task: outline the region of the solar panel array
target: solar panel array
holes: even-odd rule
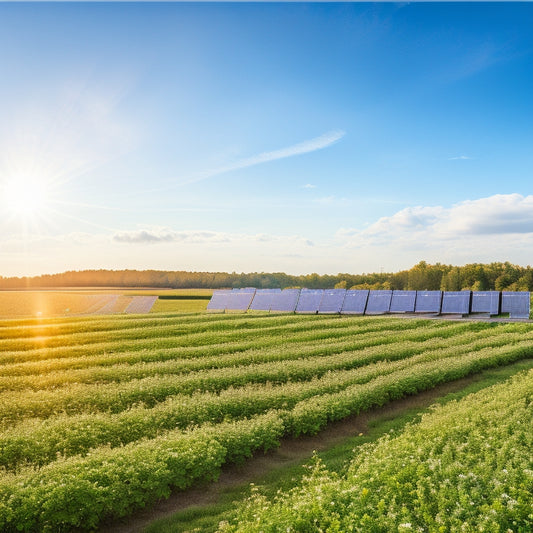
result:
[[[443,314],[457,314],[466,315],[470,313],[471,297],[471,291],[447,291],[443,293],[441,312]]]
[[[482,313],[490,315],[498,315],[500,311],[501,292],[497,291],[472,291],[471,313]]]
[[[441,310],[442,296],[442,291],[417,291],[415,306],[415,313],[422,313],[439,314]]]
[[[300,289],[285,289],[278,293],[274,293],[272,298],[270,311],[279,312],[294,312],[296,308],[300,294]]]
[[[502,291],[501,312],[504,313],[509,313],[510,318],[529,318],[530,306],[530,297],[529,292],[512,292]]]
[[[341,314],[364,314],[366,308],[368,297],[370,290],[347,290],[346,293],[341,311]]]
[[[331,289],[329,290],[324,290],[324,292],[319,306],[318,313],[321,314],[337,314],[341,312],[345,298],[346,294],[346,289]]]
[[[416,293],[418,292],[414,290],[393,290],[389,313],[413,313],[415,309]]]
[[[273,298],[273,293],[280,293],[282,289],[258,289],[255,293],[255,295],[249,307],[249,310],[256,311],[270,311],[271,305]]]
[[[245,289],[215,290],[206,310],[211,312],[252,311],[302,313],[371,315],[392,313],[439,314],[467,315],[472,314],[494,315],[509,314],[510,318],[525,319],[529,318],[530,308],[530,292],[468,291],[421,291],[320,289],[264,289],[245,288]]]
[[[316,290],[302,289],[300,294],[296,308],[296,313],[307,313],[314,314],[318,313],[318,310],[325,290]]]
[[[383,314],[389,312],[392,295],[393,290],[372,290],[369,294],[365,312],[365,314]]]

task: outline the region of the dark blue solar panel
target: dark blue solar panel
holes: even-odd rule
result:
[[[530,292],[516,292],[502,291],[502,300],[501,309],[502,313],[509,313],[510,318],[529,318],[530,308]]]
[[[345,296],[341,312],[343,314],[364,314],[368,298],[369,290],[347,290]]]
[[[472,295],[471,312],[474,313],[484,313],[492,315],[498,315],[500,312],[500,291],[473,291]]]
[[[232,290],[227,296],[226,310],[231,311],[247,311],[251,303],[255,293],[255,289],[252,290],[248,289]]]
[[[441,307],[442,295],[442,291],[417,291],[417,294],[415,306],[415,312],[420,313],[440,313]]]
[[[225,290],[218,290],[214,291],[212,297],[207,306],[207,311],[224,311],[227,305],[228,301],[228,296],[233,291]]]
[[[346,289],[331,289],[325,290],[318,310],[318,314],[323,314],[340,313],[341,311],[346,293]]]
[[[272,295],[275,293],[280,293],[282,289],[258,289],[255,293],[254,297],[249,307],[249,310],[264,311],[270,311],[271,304],[273,297]]]
[[[270,310],[280,312],[294,312],[297,304],[300,292],[300,289],[286,289],[278,293],[273,293],[273,296]]]
[[[414,312],[415,308],[416,295],[416,291],[412,290],[394,290],[393,292],[389,311],[392,313],[405,313]]]
[[[296,313],[306,313],[317,314],[324,292],[323,290],[317,290],[301,289],[300,295],[296,309]]]
[[[471,291],[444,291],[442,299],[441,313],[446,314],[469,314],[470,310],[471,295]]]
[[[392,290],[371,290],[369,294],[366,309],[364,314],[383,314],[389,312],[392,295]]]

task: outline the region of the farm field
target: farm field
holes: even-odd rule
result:
[[[32,317],[45,318],[64,316],[73,316],[107,314],[118,314],[128,312],[128,307],[134,298],[151,296],[158,297],[150,312],[157,313],[165,312],[172,313],[189,313],[205,311],[212,291],[207,289],[147,289],[143,290],[118,288],[112,289],[98,289],[93,289],[35,290],[9,291],[0,291],[0,319]]]
[[[269,499],[256,489],[231,521],[222,522],[219,531],[225,533],[320,531],[487,531],[525,532],[533,530],[533,474],[531,452],[533,445],[531,392],[533,388],[533,369],[515,376],[505,383],[494,386],[443,406],[436,406],[416,424],[409,425],[398,435],[385,435],[376,442],[362,445],[355,450],[346,470],[340,475],[328,469],[319,458],[315,458],[301,484],[286,493],[280,493]]]
[[[463,322],[365,317],[275,315],[266,316],[189,314],[153,314],[149,315],[10,320],[0,320],[0,468],[0,531],[55,531],[79,528],[95,530],[103,519],[125,516],[177,490],[217,478],[223,464],[243,462],[255,452],[275,448],[282,437],[317,433],[329,423],[458,378],[531,357],[533,350],[533,325],[526,323]]]

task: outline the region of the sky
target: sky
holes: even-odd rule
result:
[[[59,3],[0,3],[0,276],[19,276],[89,269],[148,269],[241,272],[333,273],[396,272],[424,261],[458,265],[476,262],[508,261],[524,266],[533,262],[533,3]]]

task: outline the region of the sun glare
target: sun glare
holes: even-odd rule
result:
[[[43,183],[35,179],[25,178],[8,181],[2,189],[2,204],[7,211],[14,215],[27,218],[38,215],[44,208],[46,204],[46,189]]]

